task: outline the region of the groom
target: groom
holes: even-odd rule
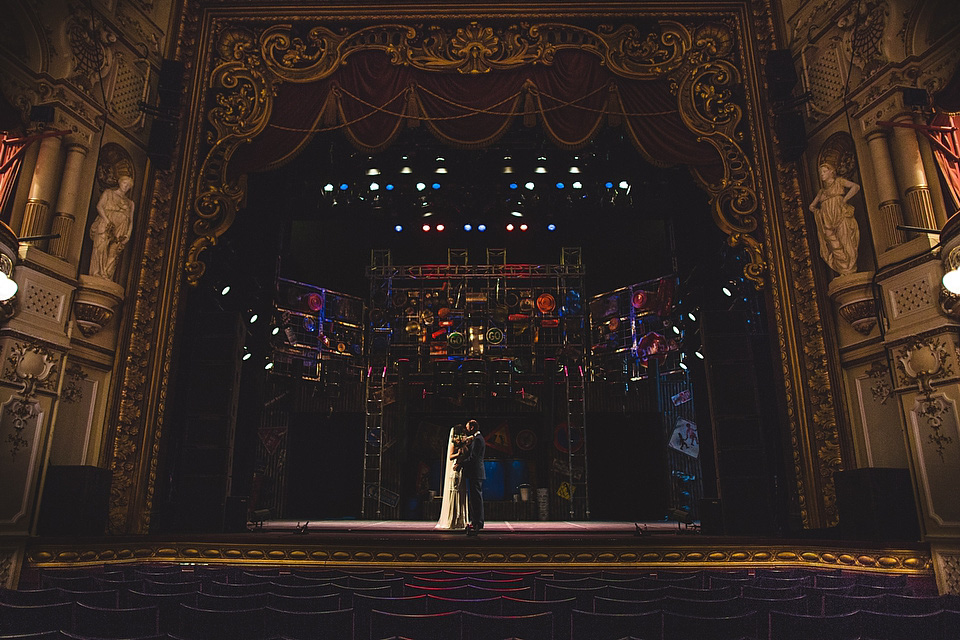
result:
[[[485,449],[485,441],[480,431],[476,420],[470,419],[465,426],[467,433],[471,436],[469,448],[465,456],[458,460],[458,465],[462,470],[463,477],[468,479],[468,513],[471,518],[471,522],[466,528],[467,535],[475,535],[484,527],[484,519],[482,486],[485,479],[484,461]]]

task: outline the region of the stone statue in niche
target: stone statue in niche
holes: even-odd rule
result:
[[[825,162],[820,164],[819,170],[822,186],[809,208],[814,215],[818,234],[821,256],[831,269],[842,275],[852,274],[857,271],[857,260],[860,234],[858,225],[854,216],[854,207],[848,201],[861,190],[859,185],[843,177],[837,175],[837,168],[833,163]]]
[[[131,177],[124,175],[119,178],[117,187],[104,190],[97,204],[98,214],[90,229],[90,237],[93,242],[89,271],[90,275],[112,281],[121,254],[129,239],[132,230],[134,203],[127,195],[134,184]]]

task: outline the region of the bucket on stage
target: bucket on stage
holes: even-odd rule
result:
[[[518,486],[518,490],[520,498],[520,501],[527,502],[530,500],[531,488],[529,484],[522,484]]]
[[[483,499],[489,501],[503,501],[505,492],[505,470],[503,462],[499,460],[484,460],[484,467],[486,478],[483,482]]]
[[[513,459],[504,461],[506,464],[506,487],[505,492],[508,497],[518,493],[521,485],[529,483],[529,464],[527,460],[523,459]]]

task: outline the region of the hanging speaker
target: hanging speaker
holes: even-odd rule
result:
[[[799,81],[790,49],[770,51],[767,55],[765,73],[769,90],[770,99],[775,102],[784,102],[790,98],[793,89]]]
[[[806,148],[807,142],[803,115],[798,111],[786,111],[775,116],[775,129],[779,142],[779,146],[782,158],[787,161],[794,161],[800,158]]]

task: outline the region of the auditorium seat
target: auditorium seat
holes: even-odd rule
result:
[[[550,601],[538,600],[518,599],[506,596],[501,598],[502,616],[518,616],[549,612],[553,614],[553,632],[556,640],[570,640],[571,622],[572,612],[576,606],[576,598],[571,597],[566,599]]]
[[[459,640],[461,636],[461,623],[462,613],[454,612],[435,614],[408,614],[394,613],[372,610],[370,614],[370,628],[369,639],[377,640],[398,635],[411,640]]]
[[[833,616],[795,614],[777,611],[770,611],[770,638],[776,640],[860,640],[862,633],[862,612],[855,612]]]
[[[61,601],[87,604],[87,605],[106,608],[118,608],[120,599],[118,590],[112,590],[74,591],[61,588],[62,597]]]
[[[684,586],[668,585],[664,590],[664,595],[674,597],[686,599],[705,600],[724,600],[739,596],[741,591],[739,587],[728,586],[711,589],[693,588]]]
[[[702,588],[705,583],[705,578],[706,572],[701,570],[695,571],[676,571],[664,570],[656,572],[656,580],[660,583],[664,582],[668,584],[693,588]]]
[[[362,594],[357,594],[353,599],[354,623],[354,631],[356,640],[368,640],[370,630],[370,613],[373,609],[390,613],[419,614],[426,614],[426,603],[427,595],[422,594],[414,596],[396,597],[384,597]]]
[[[712,640],[739,640],[747,638],[757,638],[758,625],[756,612],[752,612],[730,616],[697,616],[689,614],[682,614],[665,611],[663,615],[663,640],[689,640],[693,638],[708,638]]]
[[[183,604],[179,608],[179,629],[175,636],[183,640],[260,640],[273,636],[265,634],[265,611],[262,607],[244,610],[229,610],[225,611],[204,609]]]
[[[268,592],[283,595],[301,597],[328,595],[339,595],[339,591],[332,583],[326,582],[319,582],[312,584],[288,584],[273,582],[267,583]]]
[[[755,578],[748,576],[742,576],[734,577],[723,575],[714,575],[708,574],[706,579],[708,588],[712,589],[726,587],[733,587],[739,592],[741,588],[745,585],[753,584]]]
[[[299,612],[283,611],[268,606],[265,611],[265,626],[269,633],[270,637],[280,637],[286,640],[353,640],[354,636],[354,612],[350,609],[344,609],[332,611]]]
[[[197,607],[201,609],[228,611],[251,609],[265,606],[267,600],[264,594],[224,595],[219,595],[201,592],[197,594]]]
[[[757,634],[759,638],[772,638],[770,630],[770,612],[775,611],[794,614],[807,615],[807,598],[803,595],[792,598],[762,599],[763,598],[742,597],[744,604],[745,610],[757,612]]]
[[[158,608],[154,606],[127,608],[104,608],[78,603],[74,611],[75,619],[73,632],[79,635],[91,638],[102,638],[125,639],[155,636],[160,633],[159,627]]]
[[[776,576],[758,575],[754,582],[755,586],[770,588],[782,588],[806,586],[813,586],[814,577],[812,575],[784,576]]]
[[[554,624],[552,612],[547,612],[518,616],[487,615],[465,611],[462,615],[462,640],[501,640],[509,638],[521,638],[525,640],[553,640],[554,636],[553,628]]]
[[[228,596],[259,594],[266,594],[270,589],[271,583],[267,582],[247,583],[228,583],[215,580],[202,581],[200,591],[208,594]]]
[[[736,597],[718,600],[690,599],[668,596],[662,600],[662,611],[680,615],[691,615],[707,617],[728,617],[746,614],[745,604],[742,598]]]
[[[179,630],[179,613],[180,603],[196,607],[198,592],[162,594],[151,594],[131,590],[125,594],[125,606],[132,607],[142,607],[155,606],[158,610],[159,629],[161,633],[173,634]]]
[[[749,597],[767,599],[791,599],[803,595],[800,590],[800,586],[776,587],[765,587],[754,585],[743,585],[740,592],[742,597]]]
[[[544,585],[543,600],[560,600],[573,597],[577,603],[577,608],[584,611],[593,611],[593,599],[597,596],[604,597],[608,596],[608,586],[563,586],[553,583],[548,583]]]
[[[652,611],[662,611],[667,598],[664,597],[653,600],[623,600],[597,596],[594,599],[594,611],[598,613],[626,613],[631,614],[644,613]]]
[[[943,635],[942,612],[919,614],[896,614],[871,611],[861,611],[861,627],[863,635],[874,640],[899,640],[915,638],[925,640],[937,640],[949,638],[957,638],[960,634],[960,629],[952,629],[950,637]]]
[[[341,608],[352,608],[354,597],[363,594],[384,597],[390,597],[393,591],[393,587],[389,585],[378,586],[374,587],[351,587],[340,585],[336,583],[331,583],[335,592],[340,596]]]
[[[197,580],[181,581],[183,580],[171,581],[157,581],[150,579],[143,579],[142,591],[146,593],[180,593],[199,592],[201,588],[201,582]]]
[[[851,587],[856,584],[856,579],[852,576],[829,574],[818,575],[814,576],[813,586],[820,588],[840,588]]]
[[[884,594],[882,598],[886,612],[894,614],[917,614],[930,613],[942,610],[951,610],[960,611],[960,597],[951,595],[931,596],[913,596],[894,594]]]
[[[293,596],[274,593],[264,594],[266,606],[285,611],[298,611],[302,612],[317,611],[331,611],[340,609],[340,594],[334,594],[307,596]]]
[[[607,586],[606,595],[603,597],[607,597],[624,600],[631,600],[644,601],[661,599],[667,595],[667,587],[643,588],[644,589],[616,586]]]
[[[426,598],[426,614],[443,613],[455,611],[469,612],[493,616],[502,615],[501,597],[497,596],[490,598],[464,599],[454,599],[428,594]]]
[[[37,589],[19,590],[0,588],[0,602],[9,604],[24,605],[31,605],[52,604],[65,602],[63,590],[54,587]]]
[[[62,630],[69,631],[73,625],[73,613],[75,604],[66,602],[60,603],[29,605],[24,605],[0,603],[0,634],[12,635]]]
[[[887,610],[882,596],[878,595],[872,596],[856,596],[852,595],[827,593],[823,595],[823,600],[822,602],[824,615],[835,615],[857,611],[872,611],[883,612]]]
[[[854,575],[856,584],[870,586],[889,588],[900,588],[905,589],[908,587],[907,576],[902,574],[892,574],[863,573]]]
[[[40,588],[52,588],[56,587],[73,591],[93,591],[100,590],[100,586],[93,574],[71,575],[57,575],[44,572],[40,574]]]
[[[663,614],[659,612],[650,612],[639,614],[612,614],[591,612],[574,609],[571,616],[571,640],[619,640],[627,636],[646,639],[656,639],[662,637],[662,620]]]
[[[823,587],[817,587],[804,585],[800,587],[800,592],[807,596],[810,613],[822,615],[824,611],[823,604],[825,596],[830,595],[848,595],[853,586]]]

